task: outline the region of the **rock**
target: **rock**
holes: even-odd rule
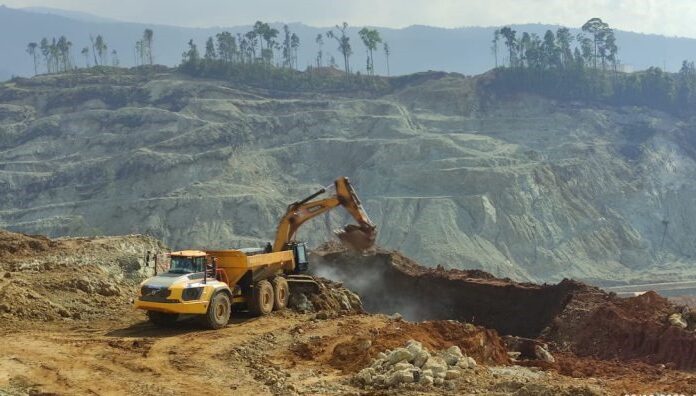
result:
[[[4,279],[5,278],[7,279],[12,277],[12,274],[10,272],[6,272],[4,275]]]
[[[289,300],[289,306],[294,309],[302,313],[311,312],[314,310],[313,304],[312,304],[304,293],[291,293]]]
[[[409,351],[405,348],[399,348],[394,350],[390,353],[388,358],[388,362],[393,365],[402,361],[409,361],[413,359],[413,357]]]
[[[432,385],[434,381],[434,377],[430,376],[421,375],[419,382],[419,383],[427,386],[428,385]]]
[[[435,356],[430,358],[429,358],[423,366],[423,370],[430,370],[435,375],[440,372],[444,373],[447,369],[447,364],[441,357]]]
[[[401,314],[397,312],[389,316],[388,318],[395,321],[401,321],[403,318]]]
[[[415,381],[413,372],[407,369],[405,370],[395,371],[389,378],[388,382],[391,386],[396,385],[402,383],[412,383]]]
[[[536,345],[534,349],[535,356],[536,356],[538,360],[544,361],[550,363],[554,363],[555,359],[548,350],[544,347],[540,345]]]
[[[452,369],[445,371],[445,379],[448,380],[454,379],[459,377],[462,375],[461,374],[460,370]]]
[[[446,363],[450,366],[456,366],[459,360],[463,355],[459,347],[457,346],[452,346],[442,353],[442,357]]]
[[[368,367],[362,370],[357,374],[356,378],[361,382],[366,385],[370,385],[372,384],[374,380],[373,379],[374,371],[373,369]]]
[[[476,361],[471,357],[468,356],[464,358],[467,362],[468,368],[472,369],[476,367],[477,365]]]
[[[428,376],[433,377],[433,373],[432,370],[428,369],[429,370],[423,370],[421,373],[422,376]]]
[[[399,371],[407,369],[413,369],[414,366],[411,364],[405,361],[403,361],[394,365],[393,368],[394,370]]]
[[[423,350],[414,358],[413,362],[414,366],[421,368],[427,362],[430,357],[429,351]]]
[[[516,352],[507,352],[509,358],[513,360],[517,360],[520,358],[521,354],[521,352],[514,351]]]
[[[327,312],[325,311],[321,311],[315,315],[315,318],[319,320],[325,320],[329,318],[329,316]]]
[[[680,313],[674,313],[669,316],[668,320],[671,325],[681,328],[685,329],[688,325]]]
[[[433,380],[433,384],[436,385],[442,385],[444,383],[444,379],[442,378],[434,378]]]

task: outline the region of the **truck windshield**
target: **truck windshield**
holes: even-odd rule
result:
[[[190,257],[172,256],[170,266],[169,273],[178,273],[185,274],[190,273],[199,272],[203,271],[204,263],[204,257]]]

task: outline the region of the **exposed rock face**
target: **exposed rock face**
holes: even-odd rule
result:
[[[416,79],[382,97],[365,99],[307,93],[269,92],[229,86],[225,82],[193,80],[167,73],[147,77],[125,72],[111,76],[82,73],[70,76],[47,76],[0,85],[0,227],[54,236],[65,235],[147,233],[164,239],[172,247],[260,245],[271,239],[277,221],[287,204],[309,194],[342,174],[351,177],[380,231],[378,242],[425,262],[458,268],[482,268],[497,275],[534,280],[558,280],[564,277],[591,279],[675,278],[675,269],[684,270],[696,254],[696,196],[694,123],[638,108],[599,108],[573,103],[558,103],[534,97],[483,100],[475,91],[475,79],[441,74]],[[318,219],[305,227],[300,236],[315,244],[329,237],[329,229],[346,221],[337,211],[328,223]]]

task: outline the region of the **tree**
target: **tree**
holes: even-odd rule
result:
[[[211,61],[216,59],[217,57],[214,42],[212,37],[209,37],[206,42],[204,58],[207,61]]]
[[[117,51],[114,48],[111,53],[112,61],[112,66],[115,67],[119,67],[120,63],[120,60],[119,60]]]
[[[291,68],[293,63],[292,60],[292,42],[291,44],[292,35],[288,25],[284,25],[283,28],[284,35],[284,39],[282,45],[282,50],[283,66],[286,67]]]
[[[290,42],[292,58],[294,65],[295,69],[298,69],[298,50],[300,45],[300,41],[299,36],[298,36],[294,33],[292,33],[290,40]]]
[[[389,44],[385,41],[383,45],[383,50],[385,54],[387,70],[387,76],[390,76],[390,70],[389,57],[391,53],[391,50]]]
[[[49,44],[47,38],[42,38],[39,45],[42,55],[44,59],[44,63],[46,64],[46,69],[47,73],[51,73],[51,65],[50,56],[51,52]]]
[[[543,44],[542,49],[543,56],[543,60],[542,64],[544,68],[553,67],[561,67],[561,56],[559,48],[556,45],[556,38],[554,34],[551,30],[547,30],[544,36]]]
[[[200,61],[200,55],[196,45],[191,38],[188,42],[188,50],[182,53],[182,64],[185,68],[190,70],[196,68]]]
[[[348,24],[344,21],[342,25],[336,25],[336,28],[340,34],[340,35],[336,33],[332,30],[327,33],[327,37],[332,38],[336,40],[338,44],[338,49],[343,56],[344,60],[344,68],[347,77],[350,73],[350,66],[349,59],[352,54],[352,48],[350,43],[350,39],[347,35]]]
[[[513,68],[516,64],[516,43],[517,45],[516,36],[516,31],[507,26],[500,29],[500,33],[505,39],[505,45],[507,46],[509,54],[509,66]]]
[[[593,41],[581,33],[576,36],[577,41],[580,45],[580,49],[582,54],[582,58],[584,62],[584,66],[588,67],[592,65],[593,61]]]
[[[106,54],[108,48],[106,43],[101,35],[98,35],[94,41],[90,35],[90,39],[92,44],[92,50],[94,57],[95,65],[99,66],[104,64]]]
[[[60,36],[58,40],[55,45],[56,57],[56,62],[58,66],[58,71],[67,71],[72,68],[72,62],[71,51],[72,43],[64,36]]]
[[[38,44],[35,42],[29,42],[27,46],[26,51],[32,58],[34,66],[34,71],[36,76],[38,74],[37,55],[36,48],[37,50]]]
[[[365,46],[368,53],[367,66],[367,71],[369,75],[374,75],[374,61],[373,52],[377,49],[377,45],[382,42],[379,32],[375,29],[370,29],[363,27],[358,33],[362,41]]]
[[[146,57],[148,64],[153,65],[153,53],[152,49],[153,37],[153,30],[148,28],[144,30],[142,40],[141,46]],[[145,57],[143,57],[143,64],[145,61]]]
[[[493,37],[491,50],[493,54],[494,58],[494,62],[495,68],[498,68],[498,43],[500,39],[501,33],[500,34],[500,29],[496,29],[495,31],[494,29],[494,37]]]
[[[83,47],[83,50],[82,48],[81,53],[85,59],[85,67],[88,68],[90,67],[89,60],[89,48],[87,47]]]
[[[596,69],[597,65],[598,52],[602,47],[601,45],[608,29],[608,25],[599,18],[591,18],[582,26],[582,30],[592,35],[593,37],[593,68]]]
[[[323,65],[323,47],[324,43],[323,36],[321,33],[316,35],[315,42],[319,48],[317,53],[316,62],[318,68],[321,68]]]
[[[567,67],[573,59],[573,51],[571,50],[571,46],[573,39],[569,29],[565,27],[562,27],[557,30],[556,35],[556,40],[560,53],[560,58],[561,64],[565,67]]]
[[[219,58],[225,62],[234,62],[237,56],[237,46],[235,38],[230,32],[224,31],[216,35],[218,54]]]

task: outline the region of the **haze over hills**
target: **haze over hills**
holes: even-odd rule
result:
[[[20,9],[0,7],[0,33],[4,39],[0,41],[0,53],[4,54],[0,67],[0,80],[4,80],[13,75],[28,76],[33,74],[33,62],[24,50],[29,41],[38,41],[43,37],[66,35],[73,43],[73,57],[78,65],[85,64],[79,50],[89,44],[89,35],[103,34],[110,49],[118,51],[121,66],[132,66],[134,62],[134,46],[145,28],[152,28],[155,33],[154,55],[156,63],[173,66],[179,63],[187,41],[192,38],[202,48],[206,38],[226,29],[233,33],[249,31],[250,26],[198,28],[152,25],[115,21],[88,14],[44,8]],[[379,28],[382,37],[389,42],[392,49],[391,64],[391,74],[398,75],[430,70],[457,72],[469,75],[482,73],[495,66],[490,47],[494,27],[467,27],[452,29],[424,26],[412,26],[402,29]],[[620,47],[621,61],[632,69],[644,69],[650,66],[666,67],[669,71],[677,71],[683,60],[693,58],[696,53],[696,39],[676,38],[617,31],[616,36]],[[314,27],[293,23],[290,28],[300,36],[299,65],[301,69],[314,62],[317,49],[314,39],[318,33],[325,33],[330,27]],[[354,70],[365,70],[365,53],[356,33],[359,27],[355,27],[350,30],[355,52],[351,60]],[[538,24],[534,25],[512,25],[517,31],[535,32],[541,35],[548,29],[556,30],[557,26]],[[375,59],[376,71],[380,74],[386,74],[385,60],[380,52]],[[327,40],[324,48],[340,62],[335,42]],[[273,24],[278,29],[282,24]]]

